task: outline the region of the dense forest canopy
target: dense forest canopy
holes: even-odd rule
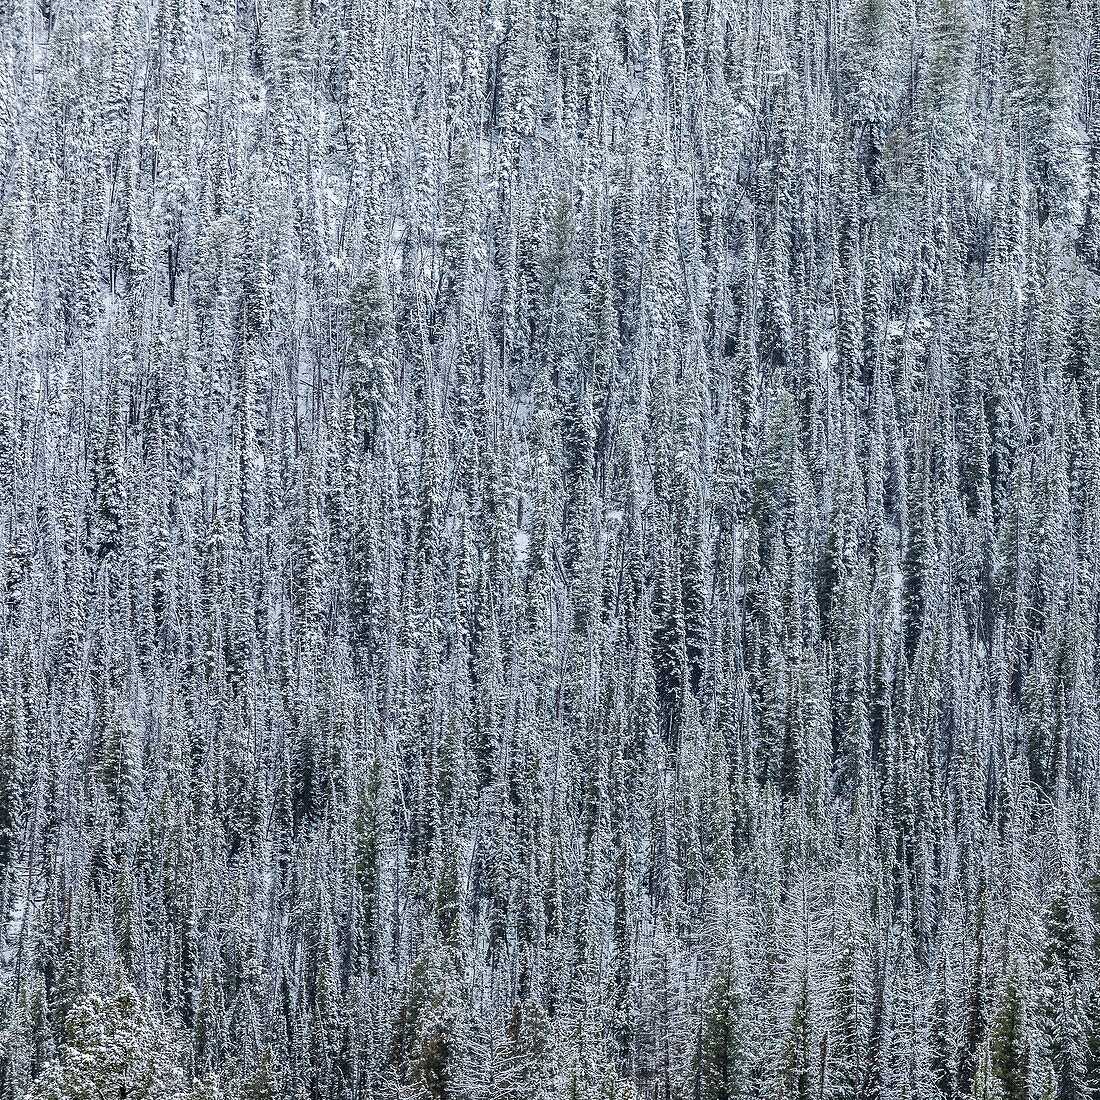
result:
[[[1097,0],[0,0],[0,1100],[1098,1100],[1100,1073],[1100,8]]]

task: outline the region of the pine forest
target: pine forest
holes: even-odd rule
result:
[[[1100,0],[0,0],[0,1100],[1100,1100]]]

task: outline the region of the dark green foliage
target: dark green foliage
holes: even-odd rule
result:
[[[990,1040],[990,1058],[992,1072],[999,1082],[1004,1100],[1027,1100],[1030,1096],[1031,1054],[1031,1040],[1025,1002],[1015,973],[1008,978],[992,1024]]]

